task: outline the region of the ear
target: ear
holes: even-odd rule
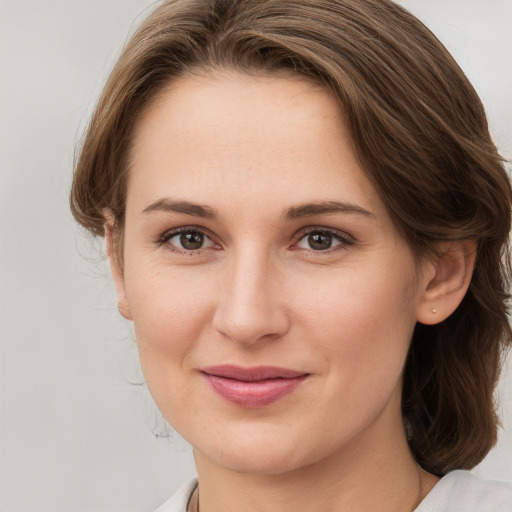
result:
[[[466,241],[448,242],[439,245],[439,255],[426,265],[427,269],[424,275],[425,281],[423,293],[417,309],[417,321],[424,324],[431,325],[437,324],[449,317],[457,308],[466,294],[472,277],[477,251],[477,243],[473,240],[464,240]]]
[[[119,253],[116,246],[116,234],[114,228],[113,215],[106,215],[106,220],[104,225],[106,246],[112,274],[116,289],[119,313],[127,320],[132,320],[129,304],[126,293],[123,268],[122,263],[119,258]]]

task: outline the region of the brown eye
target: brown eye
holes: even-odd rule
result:
[[[354,241],[349,236],[341,232],[332,232],[328,230],[315,229],[306,233],[305,233],[297,243],[295,247],[301,249],[318,252],[325,251],[332,249],[341,249],[353,245]]]
[[[324,250],[331,248],[332,244],[332,240],[333,238],[331,234],[325,233],[316,232],[308,235],[307,240],[308,245],[311,249],[319,251]]]
[[[203,246],[205,237],[202,233],[195,231],[191,232],[187,232],[183,233],[179,236],[179,240],[182,247],[187,250],[195,250],[199,249]]]
[[[162,237],[160,244],[165,244],[171,247],[176,252],[192,252],[216,246],[210,237],[201,231],[194,229],[185,229],[182,230],[171,232]]]

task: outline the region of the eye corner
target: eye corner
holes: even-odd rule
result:
[[[206,250],[221,250],[222,246],[210,232],[203,228],[196,226],[182,226],[180,227],[165,230],[163,233],[156,237],[155,242],[157,246],[170,250],[173,253],[180,255],[193,256],[202,253]],[[172,240],[175,238],[178,238],[173,244]],[[187,248],[186,244],[190,244]]]
[[[325,254],[329,254],[336,251],[346,249],[355,244],[355,239],[351,235],[336,229],[319,226],[313,226],[303,229],[298,232],[295,238],[295,242],[291,245],[290,249],[294,251],[301,250],[317,255]],[[306,246],[301,247],[301,243],[309,244]],[[310,237],[317,237],[316,240]]]

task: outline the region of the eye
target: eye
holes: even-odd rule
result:
[[[344,236],[339,233],[326,230],[315,229],[307,233],[300,239],[296,245],[297,248],[315,251],[317,252],[322,251],[327,251],[330,249],[347,246],[353,243],[347,236]]]
[[[160,245],[166,244],[170,245],[172,249],[178,252],[195,252],[204,249],[217,246],[210,237],[203,232],[196,229],[184,229],[176,230],[165,233],[159,240]]]

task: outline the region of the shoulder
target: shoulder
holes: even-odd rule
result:
[[[194,478],[183,485],[163,504],[159,508],[154,511],[157,512],[186,512],[187,506],[191,496],[193,492],[197,485],[197,478]]]
[[[512,484],[503,482],[484,480],[467,471],[457,470],[449,473],[441,479],[414,512],[512,512]]]

